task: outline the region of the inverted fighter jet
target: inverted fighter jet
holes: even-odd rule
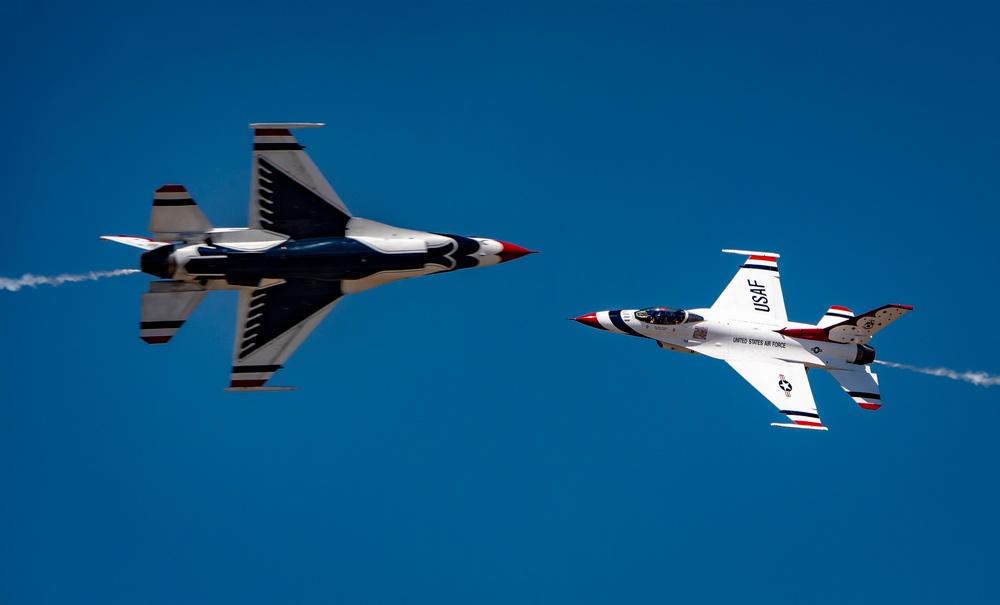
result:
[[[881,407],[878,379],[869,366],[875,360],[875,350],[867,344],[874,334],[914,308],[906,305],[886,305],[857,316],[843,306],[832,306],[816,325],[791,322],[787,320],[775,253],[737,250],[722,250],[728,253],[747,255],[747,260],[711,308],[687,310],[669,307],[654,307],[638,310],[615,310],[592,313],[571,319],[591,327],[616,333],[654,340],[661,349],[706,355],[726,362],[786,416],[790,423],[772,423],[772,426],[825,431],[816,407],[806,373],[809,368],[827,370],[862,409],[875,410]]]
[[[106,239],[143,249],[141,271],[166,280],[150,282],[149,292],[142,295],[140,337],[149,344],[168,343],[210,290],[238,290],[240,294],[230,391],[289,390],[265,384],[343,296],[407,278],[505,262],[532,253],[524,248],[497,240],[402,229],[353,216],[291,133],[292,129],[318,127],[323,124],[299,123],[295,124],[250,124],[254,132],[249,220],[248,228],[214,228],[182,185],[164,185],[155,191],[149,229],[153,237],[102,236]]]

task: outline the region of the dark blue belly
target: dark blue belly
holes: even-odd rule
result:
[[[193,275],[222,276],[232,285],[255,285],[262,279],[306,279],[322,281],[332,281],[361,279],[382,271],[393,270],[409,270],[423,268],[430,259],[428,253],[383,254],[351,238],[337,237],[289,241],[282,245],[262,252],[244,252],[218,247],[202,247],[199,251],[202,255],[222,258],[193,258],[186,264],[186,270]]]

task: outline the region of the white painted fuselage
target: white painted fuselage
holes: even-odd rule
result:
[[[733,359],[762,360],[771,359],[803,364],[807,367],[829,370],[847,370],[857,366],[859,355],[859,345],[795,339],[778,333],[780,328],[816,328],[811,324],[791,323],[781,326],[727,316],[706,308],[686,310],[689,315],[704,318],[673,325],[660,325],[641,321],[635,317],[637,310],[603,311],[594,314],[602,327],[610,331],[653,339],[661,348],[679,352],[696,353],[722,360]],[[610,318],[616,312],[628,330],[623,330]]]

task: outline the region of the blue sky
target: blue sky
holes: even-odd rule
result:
[[[998,373],[995,314],[1000,148],[1000,9],[988,2],[816,2],[90,3],[51,8],[17,0],[0,6],[5,235],[0,241],[0,276],[45,275],[135,267],[137,253],[96,239],[103,234],[145,234],[153,189],[183,182],[216,226],[246,224],[251,121],[324,121],[327,128],[299,133],[313,158],[354,214],[399,226],[502,239],[545,252],[514,263],[399,283],[344,299],[274,380],[300,390],[266,395],[225,394],[235,321],[235,295],[210,295],[169,346],[149,347],[137,338],[139,297],[150,278],[141,275],[0,293],[3,383],[0,399],[0,601],[7,603],[340,603],[995,602],[998,598],[998,389],[878,367],[885,406],[876,413],[859,410],[828,375],[810,377],[828,434],[771,429],[776,410],[722,362],[662,352],[650,344],[587,329],[563,318],[608,308],[710,306],[740,264],[721,248],[779,251],[789,318],[813,322],[833,303],[861,311],[891,302],[917,308],[873,340],[881,360]]]

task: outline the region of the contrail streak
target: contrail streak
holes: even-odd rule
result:
[[[903,369],[936,376],[943,376],[955,380],[959,380],[969,382],[973,384],[986,387],[1000,384],[1000,376],[993,376],[985,372],[975,372],[971,371],[959,372],[946,368],[924,368],[880,360],[875,360],[876,363],[895,368]]]
[[[55,276],[41,276],[30,274],[26,274],[19,278],[8,278],[0,277],[0,290],[17,291],[26,286],[35,288],[42,283],[56,287],[68,282],[75,282],[95,280],[103,278],[139,273],[142,271],[135,269],[118,269],[111,271],[92,271],[80,274],[63,274]]]

